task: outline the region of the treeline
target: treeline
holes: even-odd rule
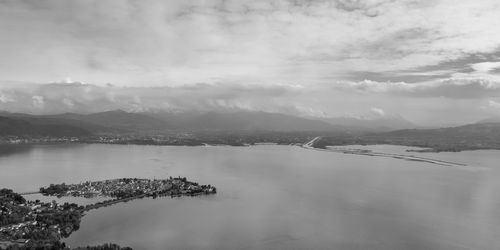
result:
[[[25,200],[22,196],[16,193],[9,189],[0,189],[0,226],[4,226],[12,224],[23,222],[26,215],[30,210],[29,208],[17,205],[21,204],[25,204]],[[10,204],[11,201],[14,204]]]
[[[24,197],[17,193],[16,193],[12,191],[14,190],[2,188],[4,189],[0,189],[0,199],[2,199],[2,201],[14,201],[15,203],[20,204],[25,203],[26,199],[25,201]]]
[[[48,188],[41,187],[39,192],[45,195],[56,195],[64,193],[68,191],[69,190],[69,186],[64,183],[60,184],[50,184]]]
[[[61,230],[61,234],[63,237],[67,237],[74,231],[78,230],[81,221],[82,213],[78,210],[69,209],[71,210],[56,210],[52,212],[48,213],[41,213],[36,216],[36,221],[43,224],[52,225],[59,225]]]
[[[45,203],[37,203],[42,209],[36,212],[27,206],[26,200],[20,195],[9,189],[0,189],[0,225],[4,226],[17,223],[36,220],[37,223],[28,223],[21,226],[23,227],[14,227],[0,232],[0,241],[11,242],[6,249],[11,250],[71,250],[61,241],[61,237],[67,237],[74,231],[79,229],[83,207],[73,203],[65,203],[61,205]],[[131,250],[127,247],[123,248],[115,244],[105,244],[98,246],[91,246],[75,248],[79,250],[83,250],[87,249],[92,250]],[[48,192],[59,192],[67,188],[67,184],[53,185],[47,188]],[[16,243],[16,240],[29,241],[26,243]]]

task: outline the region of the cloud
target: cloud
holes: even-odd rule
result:
[[[0,102],[3,103],[13,102],[16,100],[14,99],[9,95],[1,92],[0,92]]]
[[[385,116],[385,111],[382,109],[373,107],[370,109],[371,113],[372,113],[379,117]]]
[[[500,25],[498,14],[499,7],[496,0],[470,1],[456,1],[372,0],[362,1],[348,0],[326,1],[322,0],[228,1],[178,0],[163,1],[79,0],[72,1],[38,0],[15,1],[0,1],[0,74],[5,79],[38,82],[48,82],[70,75],[76,79],[99,84],[111,83],[123,86],[172,86],[202,82],[212,83],[221,82],[256,83],[317,84],[328,79],[341,80],[358,72],[399,72],[455,60],[475,54],[486,54],[498,50],[500,35],[496,28]]]
[[[41,109],[43,108],[45,103],[44,98],[45,97],[37,95],[32,97],[32,103],[35,108]]]
[[[292,98],[300,93],[300,86],[267,86],[223,84],[197,84],[172,87],[131,87],[99,86],[77,82],[67,83],[34,84],[29,87],[4,89],[9,95],[2,93],[0,97],[1,104],[0,109],[14,112],[43,113],[81,112],[86,113],[117,109],[123,109],[136,112],[143,111],[220,111],[243,110],[255,110],[279,112],[293,106],[294,105],[280,103],[280,98]],[[294,109],[298,114],[300,109]],[[15,104],[9,102],[17,100]]]
[[[372,114],[402,114],[414,122],[435,123],[444,119],[457,124],[475,120],[489,114],[482,107],[491,100],[496,103],[500,96],[499,78],[500,34],[497,29],[500,25],[498,1],[408,0],[338,0],[214,1],[156,0],[132,1],[110,0],[80,0],[68,1],[46,0],[7,0],[0,3],[0,76],[10,81],[0,81],[0,109],[15,112],[48,113],[77,112],[89,113],[115,109],[134,111],[227,111],[246,110],[276,112],[306,116],[364,115],[372,108]],[[28,84],[54,81],[65,78],[52,84]]]
[[[492,108],[484,109],[488,102],[500,98],[499,86],[497,82],[474,80],[448,79],[448,81],[428,82],[419,84],[365,81],[355,82],[344,81],[306,87],[302,85],[214,83],[204,83],[176,86],[138,87],[123,87],[111,85],[101,86],[76,82],[68,83],[35,84],[19,86],[3,87],[1,92],[13,102],[0,102],[0,110],[38,114],[51,114],[68,112],[89,113],[120,109],[133,112],[156,112],[160,111],[175,112],[195,111],[206,112],[260,111],[282,113],[307,117],[351,116],[356,117],[397,117],[401,115],[415,123],[444,125],[474,122],[491,115]]]
[[[479,63],[471,64],[471,68],[478,72],[485,73],[487,73],[496,69],[500,69],[500,62],[483,62]]]
[[[380,6],[387,3],[387,1],[369,1],[347,0],[336,0],[335,3],[336,8],[347,11],[348,12],[359,12],[364,15],[371,17],[375,17],[379,15],[380,13],[378,9],[376,8]]]
[[[500,102],[499,102],[492,100],[488,100],[488,106],[492,108],[499,109],[500,109]]]
[[[398,71],[376,72],[366,71],[352,72],[348,73],[345,77],[346,80],[355,81],[359,81],[368,80],[378,82],[394,82],[417,83],[426,82],[441,79],[446,79],[451,77],[456,72],[452,70],[433,70],[419,71],[406,70],[402,71]]]
[[[72,100],[67,98],[63,98],[62,101],[63,104],[70,108],[74,107],[75,105]]]
[[[389,82],[377,82],[368,80],[356,82],[344,81],[338,82],[332,86],[334,88],[346,91],[355,91],[363,93],[374,93],[418,97],[442,97],[456,99],[474,99],[488,97],[495,97],[500,96],[500,82],[493,81],[482,79],[470,79],[466,78],[462,79],[458,78],[451,78],[447,79],[421,83]]]

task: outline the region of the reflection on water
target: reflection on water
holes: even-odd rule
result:
[[[469,165],[467,169],[452,168],[388,158],[328,153],[288,146],[224,147],[166,147],[110,145],[85,145],[76,147],[37,146],[25,153],[0,157],[0,184],[18,191],[29,191],[51,183],[74,183],[87,180],[99,180],[123,177],[164,178],[171,176],[185,176],[192,180],[215,185],[219,192],[216,196],[151,199],[143,199],[91,211],[83,219],[80,229],[65,241],[72,246],[76,246],[112,242],[140,249],[184,249],[188,248],[221,249],[289,249],[495,249],[500,243],[500,176],[496,162],[499,156],[499,151],[483,151],[433,154],[432,158],[461,161]]]
[[[0,157],[6,156],[10,157],[17,154],[29,154],[34,150],[38,150],[42,149],[45,151],[56,151],[73,150],[79,148],[86,147],[88,144],[46,144],[42,145],[24,144],[0,144]]]
[[[5,156],[10,156],[16,154],[21,154],[29,152],[33,147],[33,145],[26,144],[12,145],[4,144],[0,144],[0,157]]]

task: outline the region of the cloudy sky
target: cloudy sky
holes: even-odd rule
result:
[[[157,110],[259,110],[309,116],[383,116],[399,114],[416,123],[434,125],[465,123],[500,114],[500,2],[496,0],[365,0],[270,0],[266,1],[218,0],[193,1],[178,0],[160,1],[90,0],[58,1],[42,0],[0,0],[0,110],[37,113],[74,112],[91,112],[119,108],[132,111]]]

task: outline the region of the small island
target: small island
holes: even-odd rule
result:
[[[168,196],[173,197],[207,195],[216,193],[216,188],[210,185],[200,185],[195,182],[191,182],[183,177],[171,178],[167,179],[152,179],[124,178],[99,181],[89,181],[76,184],[52,184],[47,187],[40,188],[40,192],[44,195],[61,197],[65,196],[84,197],[89,198],[98,196],[107,197],[110,199],[93,204],[82,206],[72,203],[59,204],[55,201],[48,203],[37,200],[33,201],[26,200],[23,196],[9,189],[0,189],[0,249],[70,249],[60,240],[67,237],[74,231],[79,229],[80,222],[86,211],[123,202],[146,197],[158,198]],[[122,249],[110,244],[114,247],[105,249]]]

